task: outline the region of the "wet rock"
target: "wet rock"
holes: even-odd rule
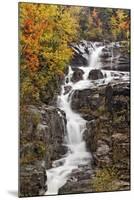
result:
[[[70,63],[72,66],[88,66],[88,60],[84,57],[83,56],[76,53],[75,54],[72,59]]]
[[[117,71],[128,72],[130,71],[130,65],[128,64],[117,64],[113,63],[113,64],[108,63],[104,64],[103,62],[102,69],[107,70]]]
[[[129,56],[123,56],[123,55],[119,57],[118,62],[118,63],[123,64],[129,64],[130,62],[130,60]]]
[[[122,63],[118,63],[117,67],[116,65],[116,70],[121,71],[127,71],[125,72],[130,71],[130,64]]]
[[[129,72],[130,70],[130,56],[128,55],[124,56],[123,54],[119,52],[119,49],[116,53],[116,50],[113,49],[113,56],[111,57],[106,57],[106,58],[102,56],[101,55],[102,69],[108,70],[123,71]]]
[[[74,110],[82,114],[82,116],[88,117],[92,119],[93,116],[97,116],[98,108],[104,105],[104,101],[105,85],[104,88],[92,89],[76,90],[74,92],[72,96],[71,106],[73,110]]]
[[[78,110],[82,108],[87,105],[88,106],[93,103],[95,102],[91,101],[90,102],[91,94],[93,93],[91,89],[87,89],[83,90],[75,90],[72,96],[71,106],[73,110]]]
[[[57,194],[72,194],[81,193],[92,192],[92,190],[90,186],[90,179],[92,175],[92,171],[90,165],[89,166],[87,165],[88,166],[78,168],[78,169],[72,171],[72,172],[68,180],[64,186],[63,186],[59,189],[59,193]]]
[[[56,160],[60,158],[66,153],[67,149],[63,144],[64,142],[64,138],[66,130],[66,125],[65,127],[66,121],[65,113],[56,108],[51,106],[52,107],[48,106],[48,107],[45,106],[40,109],[43,111],[43,117],[48,127],[48,131],[45,132],[45,146],[47,150],[45,155],[46,167],[47,169],[52,167],[52,161]]]
[[[129,84],[127,83],[117,83],[119,84],[114,84],[107,86],[103,86],[96,88],[80,90],[75,90],[72,96],[71,106],[73,110],[80,113],[85,119],[90,121],[90,120],[94,119],[99,116],[102,117],[104,117],[100,114],[105,114],[107,111],[111,113],[115,111],[119,111],[123,109],[127,109],[128,105],[129,93],[130,93]]]
[[[122,84],[117,84],[113,86],[113,94],[114,96],[118,95],[129,96],[130,94],[130,84],[128,83],[120,83]]]
[[[80,66],[87,66],[88,64],[88,53],[87,55],[88,51],[88,48],[81,44],[77,45],[78,44],[73,44],[71,45],[73,52],[74,52],[73,57],[70,62],[71,67],[72,66],[77,66],[75,67]]]
[[[105,46],[102,50],[102,52],[100,56],[100,58],[105,59],[110,58],[112,55],[111,49]]]
[[[104,59],[111,57],[112,57],[111,52],[103,52],[100,57]]]
[[[89,62],[89,55],[90,53],[93,49],[94,48],[91,42],[82,41],[78,44],[72,44],[70,45],[73,51],[74,52],[73,57],[70,62],[71,66],[77,67],[78,66],[88,66]]]
[[[83,79],[83,77],[84,71],[80,69],[76,68],[74,72],[73,73],[71,80],[73,82],[77,82]]]
[[[105,93],[105,107],[106,107],[108,112],[112,113],[113,98],[113,89],[110,83],[106,86]]]
[[[96,69],[92,70],[89,72],[88,78],[91,80],[103,79],[104,77],[102,72],[100,71],[102,70]]]
[[[65,90],[64,95],[65,95],[69,93],[71,91],[72,87],[68,85],[66,86],[64,86],[64,92]]]

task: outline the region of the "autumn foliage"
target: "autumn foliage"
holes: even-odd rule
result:
[[[21,86],[21,101],[25,103],[31,103],[31,100],[35,102],[39,102],[40,100],[41,91],[52,90],[48,87],[50,83],[56,88],[55,83],[58,77],[63,77],[63,73],[65,68],[69,62],[72,55],[72,51],[69,47],[69,43],[76,39],[78,26],[77,21],[77,14],[80,8],[76,8],[52,5],[37,4],[25,3],[20,3],[19,8],[20,17],[19,15],[20,23],[20,60]]]
[[[127,40],[129,37],[129,20],[129,12],[126,10],[119,9],[78,7],[74,6],[48,5],[43,4],[27,3],[19,3],[19,33],[20,67],[20,95],[21,104],[38,104],[42,101],[48,103],[52,98],[57,90],[59,83],[64,77],[64,72],[68,65],[73,53],[70,47],[70,42],[76,42],[82,39],[91,40],[102,40],[107,39],[116,41],[117,40]]]

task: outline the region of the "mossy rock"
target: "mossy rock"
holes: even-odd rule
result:
[[[108,191],[112,191],[119,190],[119,186],[114,183],[117,181],[118,177],[118,172],[114,167],[110,167],[108,168],[104,168],[97,170],[97,171],[94,178],[92,179],[91,184],[91,185],[93,189],[93,191],[100,192]]]

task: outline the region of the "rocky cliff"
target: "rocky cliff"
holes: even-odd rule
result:
[[[40,107],[28,105],[24,107],[23,115],[21,115],[21,122],[20,126],[21,130],[20,135],[20,189],[19,194],[21,197],[32,196],[37,196],[43,194],[47,189],[46,180],[47,182],[46,169],[53,167],[52,166],[52,161],[61,157],[66,151],[64,144],[65,124],[66,122],[65,117],[63,112],[56,108],[51,106],[44,105]]]
[[[130,68],[129,58],[129,54],[124,47],[121,47],[120,44],[114,44],[112,48],[107,46],[102,50],[102,54],[100,56],[101,68],[91,70],[88,75],[88,79],[95,83],[94,87],[89,87],[88,89],[80,90],[75,90],[72,95],[72,99],[71,106],[74,111],[81,114],[81,115],[87,122],[87,129],[83,132],[83,137],[86,142],[87,149],[91,152],[93,157],[92,170],[89,166],[81,167],[73,172],[70,176],[66,184],[59,190],[59,194],[94,192],[128,190],[130,189],[130,85],[129,81],[122,80],[122,78],[124,71],[129,72]],[[82,69],[77,68],[75,64],[73,68],[74,72],[72,76],[73,81],[75,82],[83,80],[83,73]],[[107,77],[104,70],[108,70],[114,78],[109,82],[106,81]],[[93,81],[102,80],[99,86]],[[86,49],[86,45],[83,43],[84,49],[83,56]],[[76,51],[76,57],[79,54]],[[76,64],[79,61],[76,59]],[[80,61],[78,67],[81,65]],[[74,59],[72,63],[75,63]]]
[[[106,85],[98,88],[91,89],[79,90],[75,91],[72,97],[72,109],[80,113],[85,120],[87,120],[87,128],[83,134],[83,137],[86,142],[87,149],[91,152],[93,157],[92,170],[88,166],[83,169],[80,166],[80,169],[73,172],[70,177],[68,181],[59,191],[60,194],[69,193],[89,192],[124,190],[130,190],[130,117],[129,109],[130,105],[130,89],[128,83],[120,83],[118,84],[112,84],[111,87]]]

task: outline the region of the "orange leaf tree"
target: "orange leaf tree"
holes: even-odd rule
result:
[[[63,77],[63,73],[65,68],[69,62],[72,55],[72,51],[69,47],[69,43],[77,39],[78,23],[78,16],[80,8],[76,7],[65,6],[49,5],[42,4],[24,3],[20,3],[19,7],[20,33],[19,31],[20,39],[20,77],[21,101],[24,103],[39,103],[41,94],[47,99],[48,93],[51,98],[58,84],[60,77]]]

